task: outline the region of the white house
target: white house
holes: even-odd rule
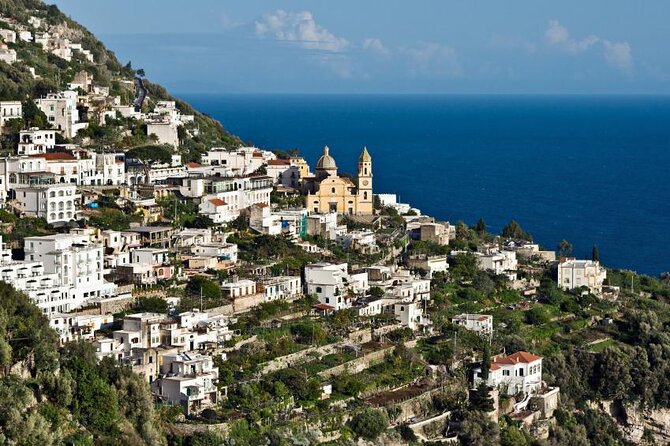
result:
[[[505,357],[495,357],[491,364],[488,379],[486,383],[488,386],[497,388],[506,395],[515,395],[521,392],[528,394],[534,393],[542,387],[542,358],[531,353],[521,351]],[[477,385],[482,382],[481,373],[481,369],[474,370],[474,384]]]
[[[264,300],[267,302],[275,300],[292,300],[302,296],[302,287],[301,278],[298,276],[279,276],[277,277],[273,277],[262,280],[259,287],[264,295]]]
[[[183,406],[186,415],[196,414],[207,408],[215,406],[218,400],[218,391],[216,385],[218,381],[219,369],[215,367],[212,357],[187,352],[162,354],[161,378],[155,382],[154,386],[160,398],[166,402],[173,404],[179,404]]]
[[[493,318],[491,315],[477,314],[466,314],[464,313],[453,317],[451,321],[453,325],[461,326],[470,331],[472,331],[481,336],[491,336],[493,333]]]
[[[257,293],[256,283],[254,281],[246,279],[239,280],[225,283],[220,285],[222,296],[229,299],[233,300],[239,298],[247,297],[253,295]]]
[[[105,281],[103,277],[103,246],[88,243],[88,237],[69,234],[57,234],[42,237],[26,237],[24,250],[26,261],[41,261],[44,265],[45,274],[57,274],[60,285],[69,287],[70,308],[61,312],[71,310],[83,305],[91,299],[115,295],[116,285]]]
[[[22,119],[22,103],[19,101],[0,101],[0,131],[3,131],[5,125],[8,120],[15,119]]]
[[[87,127],[89,123],[81,122],[77,105],[78,93],[75,91],[66,91],[58,93],[49,93],[45,97],[34,100],[38,107],[47,117],[49,123],[55,128],[61,131],[66,138],[70,138],[76,135],[77,131]]]
[[[329,306],[333,310],[337,311],[351,306],[351,296],[348,295],[348,289],[354,285],[354,282],[347,272],[348,265],[345,263],[340,264],[318,263],[305,266],[305,286],[306,292],[310,295],[316,295],[321,305]],[[367,283],[367,273],[363,273],[365,276],[365,283],[360,283],[358,287],[363,288]],[[359,283],[363,278],[361,277]]]
[[[178,127],[175,123],[169,122],[149,122],[147,125],[147,136],[156,135],[158,144],[167,144],[177,148],[179,144]]]
[[[19,141],[17,149],[17,155],[29,155],[44,154],[49,150],[54,148],[56,143],[55,134],[55,130],[42,130],[38,128],[32,128],[30,129],[21,131],[19,135]]]
[[[559,263],[558,268],[558,286],[565,290],[569,290],[582,287],[583,286],[588,287],[591,292],[598,294],[602,292],[602,288],[606,275],[606,269],[600,265],[598,261],[567,259]]]
[[[509,280],[514,281],[517,277],[517,266],[516,251],[503,251],[487,254],[475,253],[478,259],[480,269],[491,271],[497,275],[505,275]]]
[[[49,184],[15,188],[15,198],[20,204],[22,210],[26,215],[45,218],[48,224],[61,223],[65,223],[78,218],[78,207],[81,199],[81,195],[77,193],[77,186],[74,184]]]
[[[224,166],[230,168],[237,175],[246,175],[255,172],[261,167],[269,161],[277,158],[272,152],[264,151],[254,147],[242,147],[235,150],[227,150],[224,148],[214,148],[202,155],[201,160],[203,165]]]

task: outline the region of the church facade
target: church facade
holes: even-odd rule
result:
[[[355,183],[347,176],[338,175],[335,159],[329,153],[329,148],[326,146],[322,155],[317,163],[314,177],[304,179],[303,184],[306,194],[306,207],[310,212],[321,213],[336,212],[341,214],[356,215],[373,215],[372,158],[365,147],[358,160],[358,173]]]

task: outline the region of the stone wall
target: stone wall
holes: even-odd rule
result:
[[[338,376],[346,372],[352,374],[358,373],[366,369],[372,365],[381,362],[384,358],[386,354],[392,351],[395,347],[391,347],[372,352],[343,364],[322,371],[317,374],[321,377],[328,378]]]

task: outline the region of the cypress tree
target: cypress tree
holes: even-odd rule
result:
[[[598,246],[595,244],[594,243],[592,250],[592,260],[595,261],[600,261],[600,258]]]

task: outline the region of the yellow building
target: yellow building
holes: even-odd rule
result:
[[[372,169],[372,158],[365,147],[359,157],[358,168],[358,175],[356,179],[356,184],[348,177],[338,175],[335,159],[329,153],[329,149],[326,145],[323,154],[317,163],[314,177],[304,179],[304,187],[307,193],[306,202],[306,207],[309,211],[320,213],[335,212],[352,215],[373,215]]]

